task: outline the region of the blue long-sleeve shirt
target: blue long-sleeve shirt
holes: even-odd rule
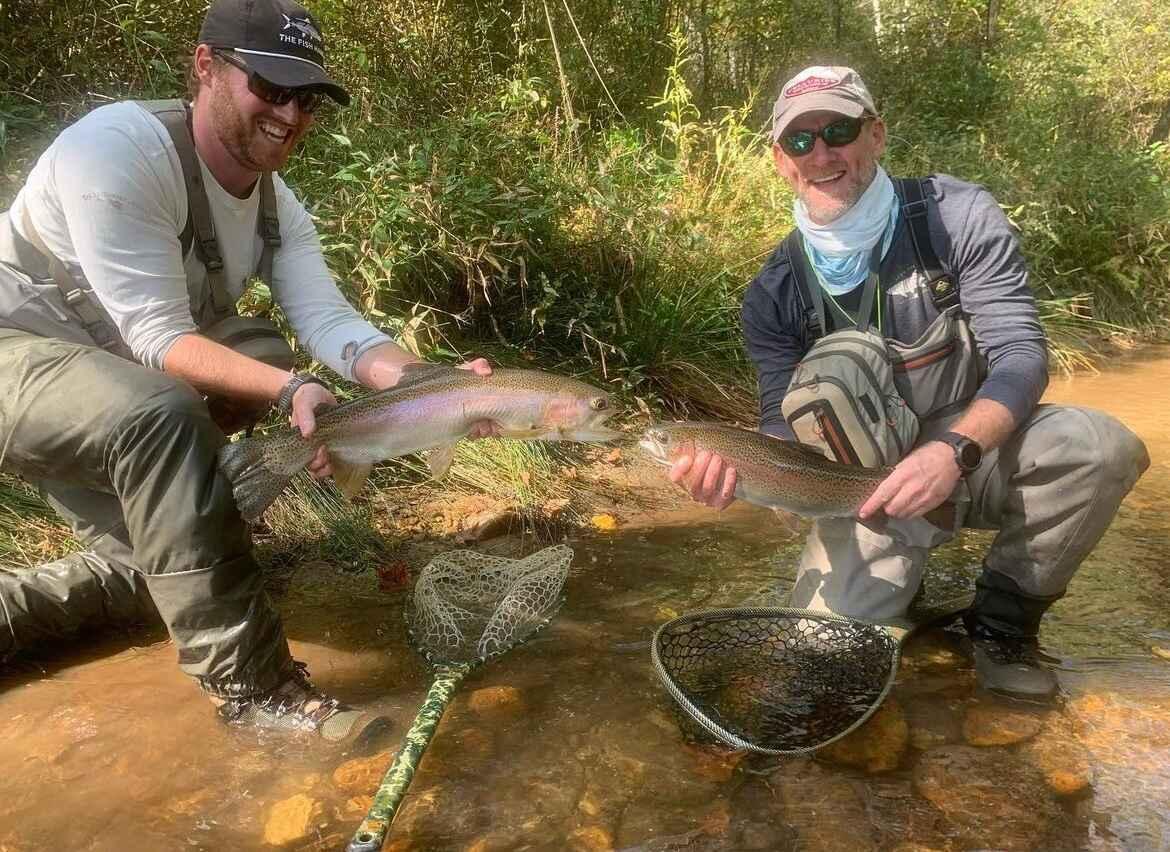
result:
[[[947,175],[932,175],[926,181],[927,219],[932,245],[942,267],[960,286],[960,308],[969,321],[979,352],[987,362],[988,372],[975,398],[996,400],[1009,409],[1017,425],[1031,415],[1049,380],[1047,345],[1014,229],[987,190]],[[806,313],[782,245],[773,252],[745,293],[741,316],[747,351],[757,369],[762,431],[789,439],[794,437],[781,414],[781,404],[796,367],[813,343],[806,321]],[[917,340],[938,314],[916,265],[913,244],[905,217],[900,215],[890,249],[881,263],[882,335],[908,344]],[[837,301],[848,310],[856,309],[861,286]],[[834,328],[831,308],[828,304],[830,331]]]

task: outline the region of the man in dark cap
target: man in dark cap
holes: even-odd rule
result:
[[[747,349],[758,371],[762,432],[815,445],[839,462],[892,467],[891,473],[853,518],[820,519],[808,535],[790,603],[878,621],[902,615],[919,589],[929,550],[955,533],[929,524],[921,517],[951,498],[963,526],[999,530],[983,561],[974,603],[965,616],[979,683],[991,691],[1041,701],[1057,692],[1058,681],[1038,650],[1039,622],[1108,527],[1125,495],[1150,463],[1144,445],[1131,431],[1102,411],[1038,404],[1047,382],[1046,342],[1014,229],[986,189],[940,173],[921,179],[892,179],[880,166],[887,130],[859,73],[844,66],[807,67],[784,84],[774,106],[771,140],[775,168],[793,190],[796,228],[772,254],[746,291],[741,313]],[[735,499],[736,471],[717,456],[701,453],[679,462],[669,474],[700,501],[721,509]]]
[[[290,653],[278,615],[265,593],[247,530],[215,459],[228,431],[273,404],[306,436],[314,430],[314,408],[336,403],[328,387],[311,375],[292,372],[293,353],[270,323],[235,316],[235,304],[253,274],[265,280],[305,349],[345,378],[378,389],[394,386],[413,357],[361,317],[342,297],[326,267],[311,217],[278,175],[326,97],[346,105],[350,95],[327,74],[321,27],[307,10],[289,0],[216,0],[207,14],[190,67],[191,102],[127,102],[99,107],[62,132],[41,157],[0,224],[0,433],[3,469],[37,484],[86,549],[56,562],[22,570],[0,570],[0,659],[18,649],[90,626],[159,613],[177,648],[180,666],[209,695],[225,721],[283,730],[311,731],[328,740],[348,740],[369,718],[316,690]],[[318,478],[332,472],[323,448],[308,466]],[[486,375],[491,367],[479,358],[464,366]],[[490,434],[493,425],[478,423],[474,435]]]

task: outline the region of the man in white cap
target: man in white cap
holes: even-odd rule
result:
[[[0,214],[0,430],[3,469],[38,484],[87,549],[57,562],[29,569],[0,571],[0,656],[95,625],[160,615],[177,648],[180,667],[197,681],[227,722],[349,741],[370,719],[317,690],[291,656],[279,616],[266,595],[246,527],[215,461],[226,432],[273,404],[307,436],[315,429],[314,408],[336,403],[328,387],[311,375],[293,372],[293,354],[271,323],[235,316],[235,303],[254,274],[265,280],[304,348],[343,377],[379,390],[396,384],[414,357],[361,317],[340,294],[326,266],[312,218],[278,175],[326,97],[346,105],[350,95],[327,74],[321,27],[308,11],[290,0],[215,0],[207,14],[191,61],[190,102],[121,102],[97,108],[61,133],[38,161],[9,211]],[[316,477],[332,472],[323,448],[308,466]],[[486,375],[491,366],[479,359],[464,366]],[[493,423],[477,423],[475,435],[489,434]]]
[[[880,166],[887,130],[861,77],[850,67],[811,67],[786,82],[774,106],[771,139],[776,170],[793,189],[796,230],[775,250],[746,291],[741,315],[748,352],[758,371],[762,431],[777,437],[815,442],[839,461],[867,463],[861,447],[872,435],[898,446],[896,422],[912,409],[914,445],[868,463],[897,464],[854,519],[821,520],[814,525],[802,556],[790,604],[876,620],[902,615],[918,590],[929,549],[954,535],[920,519],[949,498],[958,501],[963,526],[1000,530],[985,556],[974,603],[964,618],[972,643],[977,675],[983,687],[1019,698],[1048,699],[1058,683],[1037,649],[1039,622],[1113,519],[1121,501],[1150,462],[1140,439],[1101,411],[1038,404],[1047,382],[1047,347],[1015,232],[987,190],[943,174],[917,180],[891,179]],[[680,461],[669,474],[697,499],[720,509],[734,500],[736,471],[717,456],[701,453]],[[873,382],[873,392],[844,400],[832,394],[836,373]],[[875,378],[883,367],[893,381]],[[874,520],[894,518],[884,530]]]

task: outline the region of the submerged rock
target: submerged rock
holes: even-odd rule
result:
[[[855,785],[838,770],[823,766],[810,759],[797,759],[785,764],[769,777],[769,783],[779,794],[778,817],[798,833],[796,847],[805,852],[863,852],[877,848],[875,833],[862,800]]]
[[[369,757],[352,759],[338,766],[332,774],[333,783],[342,791],[356,793],[371,793],[378,788],[386,771],[394,758],[393,752],[386,751]]]
[[[468,699],[468,707],[473,713],[487,719],[498,720],[514,718],[522,714],[526,708],[521,692],[516,688],[508,686],[497,686],[493,687],[483,687],[472,692]]]
[[[1049,726],[1034,739],[1023,746],[1020,753],[1023,758],[1041,771],[1049,787],[1057,796],[1066,797],[1081,794],[1091,786],[1094,774],[1089,753],[1075,738],[1071,727],[1066,723],[1062,725]]]
[[[908,726],[910,744],[915,750],[923,751],[943,745],[956,743],[962,740],[962,712],[957,701],[941,701],[933,697],[924,699],[912,700],[903,705]]]
[[[940,810],[965,843],[985,847],[989,838],[994,838],[994,849],[1027,850],[1038,848],[1059,811],[1045,784],[1040,771],[1007,750],[974,748],[969,746],[948,746],[925,752],[914,770],[913,781],[916,791]]]
[[[613,837],[609,830],[598,825],[581,826],[572,832],[567,839],[567,848],[573,852],[611,852],[613,848]]]
[[[900,703],[894,699],[888,699],[865,724],[845,737],[818,751],[818,756],[832,762],[860,768],[870,773],[886,772],[897,768],[909,742],[909,728]]]
[[[685,746],[694,759],[694,773],[701,778],[721,783],[728,781],[747,752],[743,750],[733,751],[718,745],[696,745]]]
[[[274,846],[281,846],[306,837],[314,826],[322,811],[322,803],[302,793],[276,803],[269,812],[264,831],[264,843]]]
[[[1023,709],[999,703],[978,703],[968,709],[963,726],[964,737],[969,744],[975,746],[1002,746],[1015,744],[1031,738],[1042,729],[1046,712]]]

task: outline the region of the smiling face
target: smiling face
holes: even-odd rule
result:
[[[842,147],[829,147],[822,138],[816,138],[812,152],[800,157],[792,157],[778,144],[773,144],[773,156],[778,173],[784,177],[805,206],[812,221],[818,224],[828,224],[841,216],[853,206],[873,180],[878,162],[885,149],[885,126],[879,117],[864,122],[858,139]],[[827,125],[841,118],[841,114],[825,111],[807,112],[791,121],[784,130],[785,134],[808,130],[818,132]]]
[[[269,104],[251,92],[248,86],[248,74],[225,61],[214,58],[206,45],[200,45],[196,51],[195,68],[200,84],[194,107],[194,127],[197,147],[205,162],[224,188],[236,193],[245,192],[255,180],[257,173],[279,170],[284,166],[296,145],[312,126],[313,115],[302,112],[295,97],[284,105]]]

